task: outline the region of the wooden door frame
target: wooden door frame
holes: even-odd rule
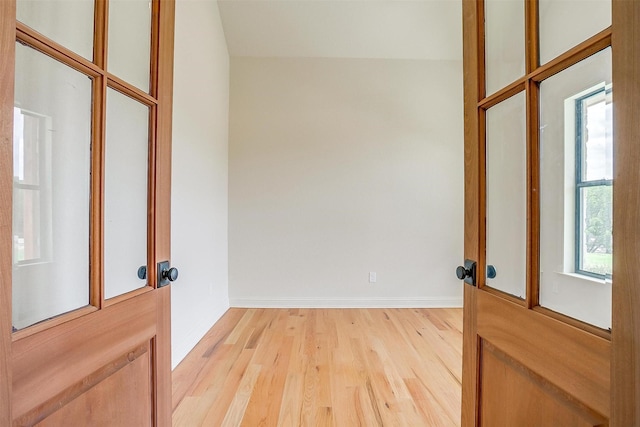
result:
[[[11,401],[12,377],[11,363],[12,323],[11,271],[3,271],[1,267],[8,264],[3,260],[12,259],[12,249],[10,237],[12,233],[12,202],[11,197],[5,198],[6,192],[0,192],[0,425],[6,426],[11,425],[12,418]],[[0,188],[11,188],[13,180],[12,163],[13,105],[14,101],[15,45],[15,20],[7,17],[15,17],[15,1],[0,1],[0,17],[3,17],[0,27],[0,80]]]
[[[156,239],[151,247],[157,260],[170,260],[170,210],[172,111],[175,0],[158,0],[154,5],[156,17],[158,60],[151,63],[158,77],[152,81],[152,92],[158,100],[157,117],[151,131],[158,135],[154,160],[157,172],[151,184],[153,205],[153,226]],[[14,355],[12,340],[12,298],[11,261],[12,207],[11,192],[0,192],[0,425],[11,425],[16,414],[12,414],[12,361]],[[16,0],[0,1],[0,112],[0,188],[12,188],[12,147],[16,28],[15,22],[16,9]],[[171,406],[170,285],[150,292],[143,300],[148,301],[155,300],[152,311],[155,333],[151,348],[154,358],[152,377],[155,382],[156,392],[152,398],[155,413],[154,426],[171,426]],[[124,300],[119,304],[110,304],[110,312],[122,313],[129,307],[136,307],[136,302]],[[96,25],[101,25],[105,8],[104,0],[96,0]],[[82,317],[70,319],[69,327],[83,321]],[[103,61],[104,52],[98,50],[96,57],[97,62]],[[155,283],[155,271],[150,271],[149,283]],[[103,308],[102,295],[98,307]],[[100,131],[98,124],[94,131]]]
[[[616,139],[614,154],[615,181],[613,199],[614,212],[613,273],[615,280],[612,299],[613,311],[612,319],[611,396],[611,427],[640,425],[640,279],[638,273],[640,249],[640,119],[640,2],[632,0],[613,0],[612,18],[613,32],[612,36],[614,100],[614,134]]]
[[[157,2],[159,9],[158,35],[159,39],[158,61],[153,65],[157,67],[156,95],[158,100],[156,128],[157,136],[155,165],[162,165],[162,169],[156,168],[154,188],[156,195],[163,195],[155,198],[155,255],[157,260],[171,260],[171,233],[167,233],[171,223],[171,175],[172,141],[173,83],[175,12],[175,0],[162,0]],[[157,297],[157,334],[164,342],[156,338],[154,376],[157,382],[154,402],[157,426],[171,426],[172,422],[171,352],[171,286],[167,286],[155,290]]]
[[[611,346],[611,366],[610,425],[621,427],[640,424],[640,308],[640,280],[637,273],[640,250],[640,223],[639,219],[640,205],[640,149],[638,145],[640,136],[640,84],[640,11],[640,2],[629,0],[612,0],[612,33],[613,81],[615,86],[614,113],[614,133],[616,137],[614,152],[615,177],[614,194],[614,274]],[[481,0],[463,0],[464,113],[465,189],[465,231],[464,258],[478,260],[482,272],[484,264],[484,251],[479,245],[484,240],[480,204],[484,198],[482,169],[479,165],[485,160],[479,142],[484,124],[478,122],[480,117],[478,103],[484,96],[480,83],[484,81],[481,50],[485,40],[479,40],[479,24],[484,21]],[[470,286],[464,286],[464,343],[463,366],[462,423],[464,427],[477,425],[479,387],[477,375],[479,371],[477,302],[482,291]],[[526,8],[535,8],[535,1],[526,0]],[[526,305],[530,307],[532,298],[528,292]],[[531,58],[527,57],[528,73],[530,69]],[[530,12],[529,19],[535,19]]]

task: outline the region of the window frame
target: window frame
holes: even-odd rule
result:
[[[613,278],[611,274],[601,274],[582,269],[583,254],[582,247],[584,234],[582,217],[583,213],[581,189],[588,188],[613,186],[613,179],[583,180],[583,155],[586,141],[583,139],[584,133],[583,121],[585,112],[584,109],[584,101],[595,96],[603,95],[605,104],[607,100],[606,96],[612,93],[612,85],[602,86],[590,89],[585,95],[584,93],[574,99],[575,125],[575,156],[574,201],[574,236],[573,240],[574,244],[574,273],[581,275],[605,280]]]
[[[52,224],[51,175],[52,171],[51,160],[51,148],[52,144],[51,140],[52,118],[18,106],[14,106],[14,114],[18,112],[24,116],[30,116],[38,121],[38,167],[39,171],[38,176],[38,182],[35,184],[27,184],[17,181],[15,175],[13,178],[13,198],[17,190],[35,191],[38,193],[40,218],[39,219],[40,234],[39,249],[39,257],[36,257],[20,260],[16,256],[16,248],[15,235],[12,241],[12,251],[13,265],[18,267],[51,262],[52,258]]]

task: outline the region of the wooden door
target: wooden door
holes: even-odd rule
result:
[[[477,261],[476,286],[464,285],[464,336],[462,426],[640,426],[640,318],[637,307],[640,302],[640,285],[636,272],[640,249],[640,170],[638,163],[640,76],[640,1],[614,0],[595,20],[611,12],[611,20],[604,26],[549,52],[549,44],[564,36],[550,34],[549,11],[555,1],[531,0],[518,1],[464,0],[465,222],[465,259]],[[599,185],[609,192],[613,183],[613,274],[584,267],[584,243],[565,244],[580,237],[585,219],[577,213],[573,219],[565,214],[585,208],[581,198],[585,187]],[[567,145],[595,135],[595,130],[579,124],[582,105],[600,95],[603,107],[611,103],[613,93],[613,176],[589,181],[575,164],[587,165],[583,155]],[[612,302],[603,296],[600,307],[611,307],[611,323],[589,319],[597,310],[581,310],[584,295],[573,294],[565,310],[548,302],[566,290],[561,280],[583,280],[583,293],[600,292],[607,286],[612,287]],[[580,14],[593,12],[604,3],[591,1],[555,2],[566,10],[555,20],[565,32],[581,26]],[[555,185],[559,190],[558,241],[555,249],[548,244],[550,203],[548,196]],[[609,77],[579,86],[580,80],[591,71],[573,73],[577,69],[587,70],[603,57],[609,56]],[[558,118],[556,147],[570,147],[550,160],[552,126],[548,119],[555,109]],[[549,162],[556,161],[566,180],[550,184]],[[543,264],[555,250],[566,258],[552,271]],[[517,42],[523,46],[515,63],[509,63],[509,46]],[[511,8],[516,19],[500,19],[493,8]],[[497,253],[512,259],[512,265],[494,265]],[[491,175],[502,168],[508,171],[502,176]],[[504,159],[517,159],[518,163],[505,165]],[[505,209],[495,209],[502,199]],[[595,250],[602,259],[605,250]],[[502,34],[491,25],[502,26]],[[486,49],[494,49],[492,60]],[[501,278],[504,288],[495,285]]]
[[[170,425],[171,417],[170,286],[160,286],[158,262],[170,260],[170,183],[174,1],[107,0],[35,2],[4,0],[0,4],[0,273],[0,425],[69,425],[116,426]],[[132,63],[140,60],[140,54],[129,51],[132,46],[143,43],[142,72],[130,72]],[[130,215],[132,204],[139,210]],[[132,227],[129,216],[137,216]]]

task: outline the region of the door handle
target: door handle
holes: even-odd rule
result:
[[[178,269],[174,267],[170,267],[170,262],[168,261],[158,262],[157,267],[158,287],[162,287],[167,285],[177,280],[179,274]]]
[[[489,279],[493,279],[497,276],[497,272],[494,266],[492,265],[487,265],[487,278]]]
[[[472,260],[466,259],[463,266],[458,266],[456,269],[456,275],[460,280],[464,280],[464,282],[472,286],[476,286],[476,262]]]

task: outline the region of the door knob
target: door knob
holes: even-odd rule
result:
[[[169,261],[164,261],[157,264],[157,269],[158,287],[162,287],[167,285],[177,280],[179,274],[178,269],[174,267],[170,267]]]
[[[469,285],[476,286],[476,261],[466,259],[464,265],[465,266],[458,266],[456,269],[456,275],[458,279],[462,280]]]
[[[471,275],[472,272],[464,267],[465,266],[458,266],[456,269],[456,277],[457,275],[458,279],[463,280]]]
[[[497,272],[494,266],[492,265],[487,265],[487,278],[492,279],[493,279],[497,276]]]
[[[167,279],[171,282],[175,281],[178,277],[178,269],[174,267],[172,267],[167,270],[163,271],[163,278]]]
[[[147,271],[147,267],[145,266],[140,266],[137,272],[137,274],[138,278],[142,280],[146,279]]]

